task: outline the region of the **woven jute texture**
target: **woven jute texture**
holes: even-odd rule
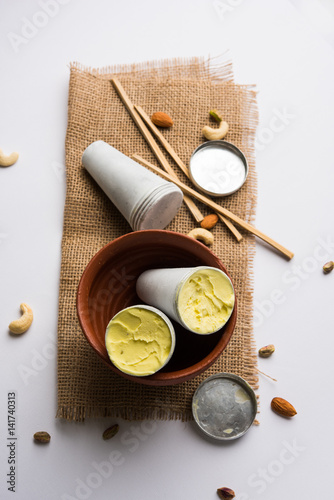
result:
[[[227,228],[221,222],[213,229],[215,240],[212,250],[223,262],[231,274],[238,301],[238,318],[236,328],[228,347],[215,364],[200,376],[181,385],[162,387],[151,387],[125,380],[107,367],[88,344],[79,325],[76,312],[76,295],[78,283],[86,266],[95,253],[107,243],[131,230],[126,221],[83,168],[81,158],[86,147],[95,140],[103,140],[129,156],[136,153],[152,163],[157,164],[151,152],[111,84],[110,78],[117,77],[134,104],[140,104],[148,114],[161,110],[173,117],[175,126],[162,132],[186,165],[194,149],[203,142],[201,131],[205,124],[210,124],[208,111],[213,108],[220,110],[230,127],[226,139],[241,148],[249,162],[249,177],[239,192],[218,202],[249,223],[254,220],[256,203],[256,179],[254,159],[254,139],[257,122],[256,94],[252,86],[236,85],[233,80],[231,64],[195,58],[190,60],[166,61],[100,69],[83,68],[77,63],[70,65],[70,75],[66,145],[66,166],[67,188],[64,217],[59,302],[58,341],[58,404],[57,417],[80,422],[87,417],[119,417],[136,420],[147,419],[191,419],[191,398],[199,383],[210,375],[220,372],[230,372],[243,376],[256,390],[258,382],[255,349],[252,330],[252,269],[255,246],[254,237],[244,232],[242,241],[238,244]],[[195,222],[184,204],[177,215],[166,229],[186,234],[195,227]],[[182,180],[188,182],[170,158],[171,164]],[[201,204],[200,209],[206,215],[210,211]]]

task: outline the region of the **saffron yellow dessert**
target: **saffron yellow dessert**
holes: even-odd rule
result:
[[[166,316],[158,310],[151,307],[138,305],[127,308],[116,314],[109,323],[106,330],[106,337],[105,341],[108,354],[113,364],[121,371],[128,374],[138,376],[146,376],[151,375],[159,370],[167,363],[171,356],[174,349],[175,339],[174,330],[172,325]]]
[[[204,334],[212,333],[222,328],[230,317],[234,307],[235,299],[234,290],[230,280],[225,273],[217,269],[216,268],[200,268],[191,274],[179,290],[177,302],[178,314],[185,325],[191,330],[197,333]]]

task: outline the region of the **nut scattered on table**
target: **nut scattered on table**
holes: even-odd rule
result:
[[[16,152],[12,152],[11,154],[7,155],[6,156],[0,148],[0,166],[3,167],[7,167],[13,165],[18,159],[19,158],[19,154]]]
[[[328,274],[332,271],[334,267],[334,262],[332,261],[327,262],[323,267],[323,270],[324,274]]]
[[[151,121],[157,126],[164,128],[168,128],[172,126],[173,126],[173,121],[171,117],[165,113],[163,112],[155,112],[151,117]]]
[[[103,432],[103,436],[102,436],[104,440],[108,440],[112,438],[117,434],[119,430],[119,426],[118,424],[114,424]]]
[[[22,314],[22,316],[18,319],[11,322],[8,327],[11,332],[15,334],[21,334],[27,331],[31,325],[33,320],[33,314],[32,309],[26,304],[21,302],[20,307]]]
[[[293,406],[293,405],[284,399],[279,397],[276,397],[272,399],[271,403],[271,407],[274,412],[282,416],[287,417],[291,417],[296,416],[297,412]]]
[[[202,220],[200,224],[202,228],[209,230],[213,228],[217,223],[219,219],[217,214],[209,214]]]
[[[205,229],[201,228],[195,228],[188,233],[188,236],[193,238],[197,240],[204,241],[202,242],[209,246],[213,244],[214,240],[214,238],[213,234],[209,231]]]
[[[51,437],[49,433],[45,431],[39,431],[34,434],[34,439],[35,441],[40,443],[45,444],[50,442]]]
[[[219,128],[214,128],[207,126],[206,126],[202,129],[202,133],[206,139],[211,140],[220,140],[224,138],[228,132],[229,128],[229,126],[227,122],[223,120],[222,116],[220,114],[217,110],[212,110],[208,113],[219,123]]]
[[[224,120],[223,119],[221,113],[220,113],[215,109],[209,111],[210,116],[218,123],[219,123]]]
[[[235,492],[231,489],[226,487],[222,487],[217,489],[217,493],[220,499],[227,500],[232,500],[235,496]]]
[[[258,352],[260,357],[265,358],[269,357],[270,356],[274,353],[275,349],[275,346],[272,344],[270,344],[265,346],[261,348],[260,348]]]
[[[219,128],[215,129],[208,126],[205,126],[202,131],[202,132],[205,138],[209,140],[220,140],[224,138],[228,132],[229,127],[227,123],[228,122],[223,121],[221,122],[220,123]]]

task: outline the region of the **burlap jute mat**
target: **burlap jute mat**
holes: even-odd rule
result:
[[[138,420],[147,418],[187,420],[191,418],[191,399],[194,391],[204,378],[221,371],[233,372],[245,378],[253,387],[257,388],[256,354],[252,334],[252,269],[255,246],[254,237],[243,232],[244,238],[239,245],[228,230],[220,223],[214,228],[215,242],[212,250],[224,263],[232,276],[238,300],[238,317],[237,326],[227,349],[214,365],[200,376],[181,385],[155,388],[127,381],[108,369],[88,344],[78,324],[75,305],[78,282],[88,262],[103,245],[131,230],[126,221],[82,167],[81,156],[86,147],[95,140],[104,140],[127,155],[137,153],[151,162],[157,164],[150,151],[109,81],[112,76],[117,76],[133,103],[141,105],[149,115],[158,110],[166,111],[174,120],[174,126],[163,134],[187,165],[192,152],[203,140],[201,132],[203,126],[210,123],[208,111],[213,108],[219,109],[231,127],[226,139],[241,148],[248,159],[250,170],[248,180],[239,192],[219,202],[249,223],[254,220],[256,203],[256,178],[254,160],[254,139],[257,122],[256,96],[252,87],[234,84],[230,64],[196,59],[150,63],[94,70],[72,63],[70,70],[66,156],[67,191],[65,204],[59,301],[58,344],[58,406],[57,417],[79,421],[95,416],[110,416]],[[166,229],[186,234],[196,226],[185,205]],[[184,178],[170,159],[171,163],[184,182]],[[209,213],[205,206],[200,207],[204,214]]]

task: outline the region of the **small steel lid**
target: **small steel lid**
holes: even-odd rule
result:
[[[196,423],[200,430],[207,436],[219,441],[229,441],[240,437],[245,434],[254,421],[257,411],[257,400],[254,391],[244,379],[234,374],[228,373],[219,373],[208,378],[200,384],[194,394],[192,402],[192,412]]]
[[[205,142],[197,147],[190,158],[189,169],[190,178],[197,187],[207,194],[213,196],[227,196],[235,192],[240,189],[246,180],[248,173],[248,163],[243,153],[234,145],[222,140]]]

